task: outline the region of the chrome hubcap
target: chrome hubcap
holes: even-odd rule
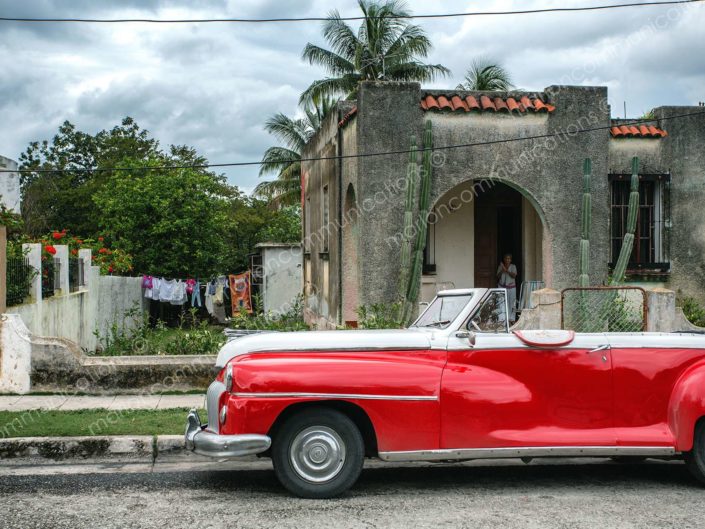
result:
[[[345,445],[341,437],[333,430],[324,426],[311,426],[299,432],[292,442],[290,449],[290,461],[296,473],[305,480],[314,483],[326,482],[334,478],[341,470],[344,464],[346,455]]]

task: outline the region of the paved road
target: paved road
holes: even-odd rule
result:
[[[69,474],[56,474],[72,467],[57,467],[48,472],[28,467],[10,472],[0,466],[0,525],[4,528],[182,527],[186,528],[217,527],[365,528],[466,527],[475,529],[512,527],[609,528],[702,528],[705,524],[705,490],[698,487],[680,462],[650,462],[638,465],[622,465],[601,461],[579,466],[568,460],[557,460],[547,464],[534,461],[528,466],[519,462],[475,463],[450,465],[388,467],[377,464],[365,470],[356,488],[344,497],[333,500],[303,500],[290,497],[279,486],[266,462],[243,464],[230,471],[176,468],[167,466],[150,470],[86,466]]]

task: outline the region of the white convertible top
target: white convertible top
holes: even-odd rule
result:
[[[219,351],[216,362],[216,367],[222,368],[234,357],[246,354],[258,352],[329,350],[391,350],[428,349],[431,345],[428,333],[412,330],[337,330],[329,331],[275,332],[250,335],[226,343]]]

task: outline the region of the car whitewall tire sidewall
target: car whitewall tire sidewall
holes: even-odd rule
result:
[[[310,408],[290,417],[275,434],[272,447],[272,459],[276,476],[285,488],[296,495],[305,498],[327,498],[336,496],[346,491],[356,482],[361,472],[364,460],[364,443],[358,428],[347,416],[333,409],[321,408]]]

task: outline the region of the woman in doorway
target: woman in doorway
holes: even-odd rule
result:
[[[512,262],[512,253],[505,253],[503,259],[498,268],[496,274],[498,281],[498,287],[506,289],[507,295],[507,302],[509,310],[509,319],[510,325],[514,323],[516,319],[516,284],[517,268]]]

